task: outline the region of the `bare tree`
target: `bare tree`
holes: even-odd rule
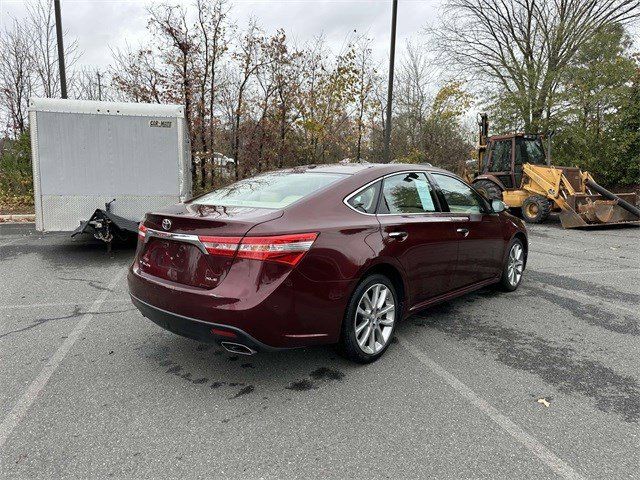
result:
[[[15,19],[14,22],[0,33],[0,100],[7,116],[6,120],[8,128],[14,135],[23,133],[27,127],[28,102],[35,85],[35,81],[33,73],[33,63],[30,47],[28,30]]]
[[[277,164],[278,168],[282,168],[284,164],[286,147],[286,138],[291,129],[292,125],[299,117],[299,113],[295,108],[296,98],[300,95],[300,91],[303,53],[295,48],[290,48],[287,44],[287,38],[284,30],[280,29],[270,40],[266,54],[270,59],[268,74],[271,78],[275,89],[275,110],[274,115],[277,120],[278,128]]]
[[[184,7],[165,4],[153,4],[147,10],[150,16],[149,25],[151,30],[161,44],[159,48],[165,63],[169,67],[170,85],[175,87],[167,90],[167,94],[172,101],[183,104],[185,108],[185,116],[187,120],[187,127],[190,139],[192,162],[196,161],[196,156],[193,126],[193,104],[194,84],[196,83],[194,67],[198,48],[194,30],[187,20],[187,11]],[[195,184],[197,175],[195,164],[192,164],[193,183]]]
[[[373,81],[375,74],[375,70],[372,65],[373,61],[372,58],[371,39],[367,37],[359,37],[356,42],[356,62],[357,74],[355,100],[356,102],[356,117],[355,119],[357,132],[356,151],[355,157],[358,162],[362,157],[362,145],[365,123],[365,117],[369,112],[372,107],[372,100]]]
[[[427,56],[425,50],[408,41],[405,50],[405,56],[401,59],[396,78],[396,89],[395,101],[397,114],[401,123],[399,130],[408,137],[399,141],[406,141],[410,148],[421,148],[425,150],[423,130],[433,98],[434,85],[436,81],[436,77],[434,65]]]
[[[60,81],[58,68],[57,45],[53,2],[46,0],[38,0],[27,3],[28,20],[26,33],[30,46],[33,68],[39,83],[39,95],[49,98],[60,96]],[[65,57],[66,68],[69,73],[69,85],[73,83],[74,68],[80,57],[77,39],[68,39],[65,31],[64,35]]]
[[[75,98],[89,100],[109,101],[113,99],[108,89],[109,80],[106,73],[97,68],[89,67],[85,66],[77,70],[73,86],[73,90]]]
[[[216,0],[212,2],[201,0],[196,0],[196,6],[198,13],[198,24],[200,47],[200,63],[198,111],[200,122],[200,130],[199,134],[201,147],[204,151],[200,161],[200,185],[204,189],[206,181],[206,172],[205,159],[213,157],[215,138],[215,103],[218,86],[216,79],[217,69],[222,58],[229,47],[229,39],[227,35],[230,26],[227,19],[230,8],[225,0]]]
[[[520,113],[525,131],[545,130],[552,111],[563,72],[573,59],[580,46],[605,25],[626,22],[640,15],[640,1],[633,0],[446,0],[440,26],[433,32],[436,43],[448,64],[456,63],[464,72],[479,76],[489,89],[500,89]]]
[[[119,93],[123,100],[128,101],[154,103],[162,103],[168,98],[165,93],[168,80],[164,67],[160,63],[158,57],[151,49],[141,48],[134,52],[129,45],[122,49],[112,49],[113,63],[109,69],[109,74],[113,88]]]
[[[235,161],[235,178],[238,179],[240,174],[239,168],[240,160],[240,140],[241,138],[240,127],[244,106],[245,93],[250,81],[258,69],[267,64],[269,60],[264,58],[261,54],[261,48],[264,42],[264,37],[255,20],[251,19],[246,31],[238,40],[238,50],[231,55],[237,63],[239,68],[239,74],[236,81],[235,90],[235,106],[233,126],[233,135],[232,154]]]

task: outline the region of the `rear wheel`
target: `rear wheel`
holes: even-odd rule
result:
[[[473,183],[473,187],[488,200],[490,201],[494,199],[502,200],[502,191],[498,185],[492,181],[484,179],[482,179]]]
[[[510,244],[500,283],[501,288],[506,291],[513,291],[517,289],[521,281],[524,270],[525,258],[525,253],[523,243],[519,238],[514,238]]]
[[[531,195],[524,200],[522,207],[522,216],[524,220],[530,223],[542,223],[548,218],[551,211],[552,204],[548,199],[538,195]]]
[[[348,358],[359,363],[367,363],[375,361],[383,354],[390,344],[395,329],[395,325],[399,312],[399,303],[395,289],[391,281],[383,275],[375,274],[364,279],[358,286],[352,295],[343,321],[340,345],[342,353]]]

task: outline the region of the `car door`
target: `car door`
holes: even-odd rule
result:
[[[498,214],[492,212],[489,205],[485,202],[479,194],[462,181],[450,175],[443,173],[430,173],[437,186],[445,203],[444,208],[449,211],[453,228],[456,233],[459,244],[457,266],[451,281],[451,288],[456,289],[496,277],[502,269],[502,260],[504,245],[501,220]]]
[[[449,291],[451,278],[457,259],[457,239],[447,214],[442,214],[437,195],[424,172],[403,172],[384,177],[378,206],[377,217],[380,223],[386,254],[396,258],[405,270],[410,307]]]

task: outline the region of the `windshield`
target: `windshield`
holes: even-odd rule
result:
[[[342,174],[315,172],[307,170],[300,171],[274,172],[243,180],[222,188],[213,191],[201,197],[194,200],[193,204],[212,206],[229,206],[267,208],[277,209],[286,207],[292,203],[321,189],[346,176]]]

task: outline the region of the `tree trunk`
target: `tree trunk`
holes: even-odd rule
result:
[[[239,93],[237,108],[235,114],[234,135],[233,152],[233,157],[235,161],[235,181],[239,180],[239,163],[240,157],[239,152],[240,134],[239,130],[240,126],[242,99],[242,93]]]
[[[201,89],[201,96],[199,109],[200,127],[200,147],[201,151],[200,162],[200,185],[203,190],[206,185],[206,162],[208,157],[209,157],[206,144],[206,137],[204,97],[205,92],[204,83]]]
[[[285,106],[283,101],[281,104],[281,113],[279,133],[279,144],[278,163],[277,165],[279,169],[283,168],[284,162],[285,136],[286,138],[286,111]]]

